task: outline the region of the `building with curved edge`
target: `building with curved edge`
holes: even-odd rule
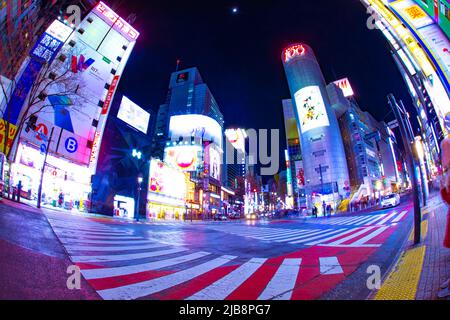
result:
[[[323,201],[336,207],[346,195],[344,188],[349,182],[349,177],[344,147],[338,122],[327,92],[325,80],[313,50],[305,44],[294,44],[283,51],[282,59],[294,106],[300,137],[304,167],[305,187],[307,198],[307,207],[311,208],[315,204],[321,210]]]

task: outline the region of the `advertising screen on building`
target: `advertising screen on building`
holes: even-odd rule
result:
[[[183,115],[173,116],[170,118],[169,131],[169,136],[172,141],[178,141],[179,138],[188,138],[192,137],[203,138],[204,141],[212,141],[222,149],[222,129],[219,123],[213,119],[209,117],[202,115],[192,114],[187,115]]]
[[[149,193],[163,195],[171,198],[180,200],[185,199],[186,193],[186,188],[185,174],[182,172],[168,166],[161,161],[156,159],[152,159],[150,165]]]
[[[333,83],[338,86],[342,91],[344,95],[344,97],[349,97],[354,95],[354,92],[348,78],[343,78],[345,79],[338,80]]]
[[[305,133],[311,130],[322,127],[328,126],[330,125],[326,110],[325,104],[322,95],[318,86],[310,86],[302,89],[298,91],[295,95],[295,99],[296,105],[300,119],[300,124],[302,133]]]
[[[177,146],[169,147],[165,148],[165,152],[164,161],[170,166],[180,170],[184,172],[189,172],[196,171],[198,167],[199,163],[199,153],[201,153],[201,148],[197,146]]]
[[[228,140],[236,150],[243,152],[245,152],[245,140],[247,137],[247,135],[244,129],[227,129],[225,132],[225,136],[226,136]]]
[[[129,99],[125,96],[123,96],[121,104],[118,113],[117,117],[131,126],[144,133],[147,133],[150,118],[150,114]]]
[[[220,152],[215,148],[210,146],[209,151],[209,172],[211,177],[216,180],[220,181],[221,179],[221,164],[222,164]]]

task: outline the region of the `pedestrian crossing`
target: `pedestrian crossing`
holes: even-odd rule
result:
[[[352,228],[345,227],[341,228],[313,229],[289,229],[279,228],[257,227],[251,228],[237,225],[235,226],[209,226],[208,229],[210,229],[261,241],[284,243],[292,245],[299,245],[310,246],[321,245],[325,246],[360,247],[379,247],[381,244],[374,243],[371,241],[390,228],[383,225],[367,226]]]
[[[169,298],[175,293],[177,299],[200,300],[250,299],[255,300],[288,300],[293,298],[293,294],[301,284],[302,273],[310,275],[313,269],[316,277],[344,276],[345,268],[340,262],[337,256],[315,258],[304,265],[302,258],[283,258],[241,257],[233,255],[223,255],[160,243],[134,235],[126,229],[122,230],[116,226],[93,222],[63,221],[64,218],[55,219],[47,217],[58,237],[66,249],[72,261],[80,267],[83,276],[102,298],[108,300],[149,298]],[[313,235],[318,233],[318,229],[300,233]],[[267,238],[270,234],[264,230],[264,234]],[[280,228],[276,234],[283,235]],[[102,235],[96,235],[102,230]],[[292,232],[287,236],[296,234]]]
[[[363,223],[372,223],[351,228],[345,225],[325,228],[319,228],[309,225],[299,229],[263,227],[255,227],[236,224],[218,225],[206,225],[203,231],[214,230],[269,243],[299,245],[306,246],[307,253],[296,248],[297,254],[277,257],[256,257],[235,255],[191,249],[185,246],[159,242],[157,238],[151,239],[135,234],[133,230],[122,225],[97,222],[81,217],[76,219],[62,216],[46,216],[59,239],[66,249],[72,262],[80,267],[81,273],[89,284],[103,299],[110,300],[148,299],[203,300],[288,300],[301,298],[313,279],[320,282],[322,291],[333,286],[355,270],[357,263],[354,253],[346,252],[350,257],[345,258],[342,248],[360,248],[358,252],[370,252],[381,245],[377,238],[394,227],[387,224],[401,221],[406,214],[382,214],[377,220],[363,221],[362,217],[352,217]],[[315,293],[318,297],[320,290]]]
[[[381,225],[397,223],[403,220],[407,216],[408,212],[407,210],[401,211],[396,210],[393,212],[383,214],[379,214],[359,216],[353,216],[339,217],[316,219],[308,220],[307,223],[312,224],[326,225],[337,226],[367,226],[376,225],[381,226]]]

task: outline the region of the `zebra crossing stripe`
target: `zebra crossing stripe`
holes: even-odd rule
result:
[[[340,274],[344,273],[344,272],[337,258],[338,257],[321,257],[319,258],[320,268],[320,274],[323,275],[331,275]]]
[[[367,225],[374,225],[375,223],[376,222],[377,222],[382,219],[387,215],[385,214],[380,214],[382,215],[378,215],[377,218],[371,221],[370,224]]]
[[[295,238],[298,236],[305,235],[309,235],[313,233],[316,233],[322,230],[314,229],[313,229],[311,230],[301,230],[294,233],[289,234],[282,236],[275,236],[263,237],[259,239],[266,240],[274,240],[278,239],[279,240],[287,238],[290,239]]]
[[[115,233],[117,232],[107,233],[87,232],[66,231],[61,231],[57,229],[54,229],[54,230],[58,236],[62,236],[69,237],[67,236],[78,237],[93,237],[91,236],[98,237],[110,237],[108,236],[115,237],[128,237],[132,235],[133,234],[127,233]]]
[[[83,237],[78,236],[80,235],[69,234],[71,235],[62,234],[58,237],[64,242],[75,241],[75,239],[90,240],[141,240],[145,239],[144,237],[136,236],[123,235],[105,236],[100,236],[86,235]]]
[[[228,296],[235,290],[244,282],[265,263],[267,259],[259,258],[253,258],[242,265],[224,277],[207,287],[186,299],[189,300],[224,300]]]
[[[343,243],[355,238],[376,228],[378,228],[374,226],[366,228],[364,228],[356,232],[338,240],[328,244],[332,245],[338,245],[343,244]],[[354,231],[353,229],[352,231]]]
[[[271,299],[278,300],[291,300],[292,292],[295,286],[297,277],[299,272],[302,259],[285,259],[278,269],[274,276],[263,291],[258,298],[258,300],[267,300]]]
[[[57,227],[53,227],[54,230],[58,233],[66,232],[68,233],[83,234],[87,233],[88,234],[107,235],[128,235],[131,233],[127,231],[97,231],[93,230],[77,229],[63,228]]]
[[[152,243],[152,241],[148,240],[122,240],[124,239],[118,240],[87,240],[78,238],[78,239],[68,241],[61,239],[64,244],[72,243],[83,244],[101,244],[110,245],[115,244],[113,245],[122,244],[131,244],[129,243],[136,244],[141,244]]]
[[[343,225],[348,223],[352,223],[354,221],[361,219],[361,216],[353,216],[355,217],[350,217],[342,220],[335,224],[339,225]]]
[[[379,219],[379,216],[373,216],[374,215],[367,217],[367,218],[360,221],[354,224],[354,225],[358,226],[368,224],[373,220]]]
[[[67,245],[66,247],[69,252],[76,251],[120,251],[135,250],[152,249],[165,246],[167,245],[159,244],[149,244],[147,245],[142,245],[120,246],[109,247],[101,246],[95,246],[73,245]]]
[[[318,235],[312,236],[314,237],[308,237],[312,235],[310,235],[307,237],[301,240],[299,240],[293,241],[288,243],[293,244],[295,244],[308,242],[314,240],[320,239],[328,236],[333,235],[332,237],[333,239],[339,236],[340,236],[340,234],[344,234],[348,232],[348,230],[346,229],[336,229],[338,230],[333,230],[322,233]],[[319,240],[317,242],[319,243],[323,240]],[[338,234],[339,233],[339,235],[335,235]]]
[[[382,233],[390,227],[381,227],[362,238],[351,244],[354,246],[362,245],[369,241],[377,236]]]
[[[146,271],[155,270],[179,264],[187,262],[201,258],[211,254],[207,252],[195,252],[195,253],[168,259],[160,260],[153,262],[135,265],[129,265],[121,267],[104,268],[83,270],[82,271],[83,276],[88,280],[95,279],[128,275]]]
[[[408,212],[409,211],[404,211],[402,212],[401,213],[401,214],[397,216],[393,221],[392,219],[392,223],[396,223],[400,221]]]
[[[184,248],[173,248],[175,249],[170,249],[154,251],[150,252],[139,253],[129,254],[107,255],[89,256],[72,256],[71,260],[76,263],[93,263],[104,262],[125,261],[139,259],[155,257],[177,253],[183,252],[189,250]]]
[[[392,218],[393,217],[398,214],[398,212],[394,212],[390,214],[382,220],[375,225],[382,225]]]
[[[112,231],[118,228],[113,227],[109,227],[96,225],[82,224],[76,225],[78,224],[64,223],[58,223],[50,222],[52,226],[59,228],[68,228],[76,230],[81,229],[87,229],[95,231]]]
[[[238,257],[225,255],[212,260],[211,260],[199,265],[169,275],[146,281],[138,283],[115,288],[100,290],[98,292],[101,297],[106,300],[127,300],[134,299],[150,295],[162,291],[191,280],[214,269],[226,264]]]
[[[306,243],[306,245],[311,246],[324,243],[343,236],[353,232],[356,230],[354,229],[340,229],[338,231],[341,233],[337,234],[333,234],[332,236],[325,238],[320,237],[320,239],[316,241]],[[311,240],[310,238],[309,240]],[[313,238],[312,240],[314,240]]]

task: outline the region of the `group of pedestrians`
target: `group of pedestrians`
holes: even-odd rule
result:
[[[331,204],[326,204],[325,200],[324,202],[323,200],[322,207],[322,211],[324,216],[330,217],[333,211]],[[312,216],[317,217],[318,217],[318,213],[319,209],[314,205],[312,209]]]

